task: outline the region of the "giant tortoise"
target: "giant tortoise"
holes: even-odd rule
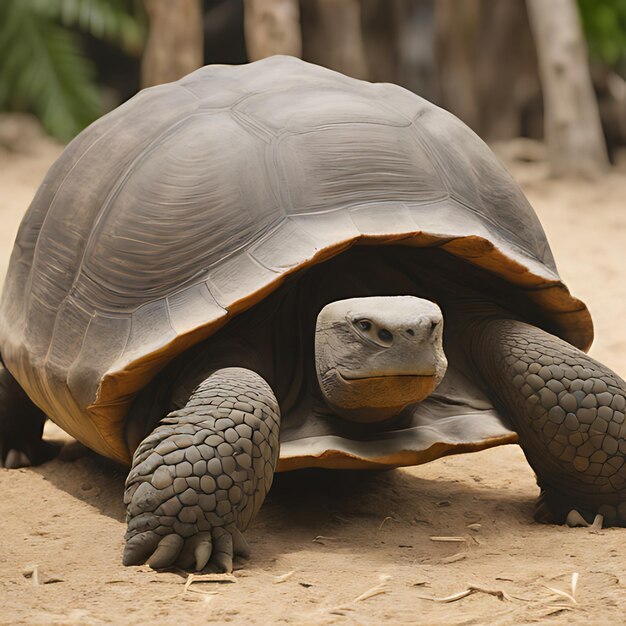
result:
[[[42,462],[55,453],[41,438],[45,415],[96,452],[131,466],[124,498],[129,515],[123,563],[231,570],[233,555],[247,552],[242,533],[259,510],[276,472],[308,467],[377,469],[419,464],[443,456],[519,441],[542,489],[535,518],[554,523],[601,513],[607,524],[626,525],[626,383],[584,352],[592,341],[592,323],[585,304],[573,297],[560,279],[542,227],[520,189],[482,141],[453,116],[398,86],[363,82],[292,58],[275,57],[243,66],[207,66],[174,83],[145,90],[80,133],[50,169],[22,223],[12,256],[0,308],[0,453],[6,468]]]

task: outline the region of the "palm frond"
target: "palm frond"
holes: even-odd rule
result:
[[[141,49],[146,25],[129,10],[132,0],[0,0],[0,109],[31,110],[38,116],[49,133],[63,140],[70,139],[102,113],[101,99],[95,80],[95,66],[82,52],[79,30],[85,31],[96,37],[115,42],[126,51],[136,53]]]
[[[95,71],[92,63],[81,55],[76,35],[49,20],[24,9],[23,0],[3,0],[0,20],[5,17],[4,25],[0,32],[0,56],[3,60],[0,70],[0,107],[21,110],[32,109],[41,120],[45,130],[63,140],[68,140],[101,114],[100,96],[94,81]]]
[[[67,28],[75,27],[82,31],[90,34],[96,38],[119,44],[126,53],[136,54],[141,50],[146,32],[146,24],[142,11],[132,11],[128,8],[133,5],[127,0],[21,0],[31,3],[33,10],[41,15],[57,21]]]

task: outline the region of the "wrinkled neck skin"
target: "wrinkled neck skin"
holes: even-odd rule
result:
[[[522,320],[520,316],[495,303],[466,294],[460,293],[450,300],[446,310],[447,332],[447,342],[461,352],[466,355],[471,353],[474,340],[491,321],[505,319],[511,319]]]

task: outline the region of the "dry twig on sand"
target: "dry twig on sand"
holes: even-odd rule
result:
[[[472,585],[465,590],[452,595],[440,598],[436,598],[424,596],[417,596],[423,599],[441,603],[448,603],[460,600],[474,593],[483,593],[494,596],[503,601],[511,601],[514,599],[522,599],[511,596],[502,590],[496,590],[488,589]]]
[[[549,590],[561,597],[564,597],[575,605],[579,605],[575,597],[579,574],[576,572],[572,574],[571,587],[571,593],[566,592],[562,590],[556,588],[545,586]],[[562,605],[566,608],[572,608],[571,606],[567,605]]]
[[[325,546],[325,542],[331,542],[336,540],[336,538],[321,535],[317,535],[312,541],[313,543],[317,543]]]
[[[381,574],[379,577],[379,584],[367,590],[354,599],[344,604],[329,609],[329,613],[343,615],[343,611],[349,610],[353,608],[351,605],[367,600],[371,598],[388,592],[389,590],[387,583],[391,580],[391,576],[386,574]]]
[[[217,592],[191,588],[194,583],[236,583],[237,581],[236,577],[231,574],[222,573],[224,574],[211,573],[209,574],[189,574],[185,582],[183,590],[183,596],[188,592],[198,593],[209,596],[217,595]]]
[[[518,600],[530,603],[530,599],[514,596],[502,590],[498,590],[490,589],[474,585],[470,585],[467,589],[449,596],[439,598],[426,596],[418,596],[419,598],[435,602],[444,603],[455,602],[476,593],[483,593],[492,595],[503,601],[509,601]],[[573,604],[553,605],[554,608],[573,609],[578,603],[575,597],[579,574],[575,572],[572,576],[571,587],[571,593],[566,592],[556,588],[544,586],[549,590],[560,597],[568,599]]]
[[[296,572],[296,570],[291,570],[293,571],[290,571],[285,574],[277,576],[274,577],[274,584],[279,584],[285,582],[291,578]]]

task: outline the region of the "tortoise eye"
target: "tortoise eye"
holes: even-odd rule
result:
[[[358,327],[362,330],[366,332],[370,330],[371,330],[372,326],[371,322],[367,320],[358,320],[356,323]]]

